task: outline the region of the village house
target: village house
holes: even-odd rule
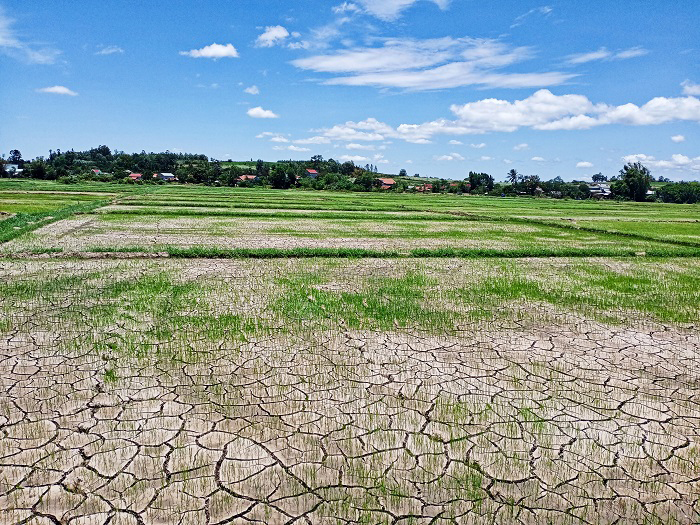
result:
[[[258,177],[257,175],[249,174],[240,175],[237,179],[238,182],[254,182],[260,179]]]
[[[307,175],[308,176],[315,179],[316,178],[318,177],[318,173],[317,170],[311,169],[307,169],[305,170]]]
[[[599,199],[610,198],[612,195],[609,184],[599,183],[592,184],[588,184],[591,198],[595,198]]]
[[[131,173],[127,176],[133,181],[138,181],[142,180],[143,175],[140,173]]]
[[[427,192],[432,192],[433,186],[433,185],[429,183],[424,183],[426,184],[416,186],[415,189],[416,192],[422,192],[420,193]]]
[[[389,190],[393,188],[396,184],[395,180],[391,178],[378,178],[376,179],[380,184],[380,189],[385,190]]]
[[[178,180],[176,176],[174,174],[170,173],[158,173],[153,175],[155,176],[153,177],[167,182],[176,181]]]

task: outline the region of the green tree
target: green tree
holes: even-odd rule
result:
[[[507,179],[512,185],[516,185],[518,182],[519,175],[516,169],[510,169],[507,175]]]
[[[651,188],[651,183],[652,179],[650,171],[639,162],[625,164],[620,173],[620,178],[611,185],[611,189],[614,195],[640,202],[646,200],[647,191]]]
[[[407,171],[405,169],[401,169],[399,172],[399,176],[402,177],[406,177],[407,175]]]

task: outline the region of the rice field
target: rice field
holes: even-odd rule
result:
[[[16,198],[0,180],[0,211],[17,214],[1,224],[35,213],[0,233],[0,436],[0,523],[169,524],[279,523],[504,524],[687,524],[700,522],[700,251],[698,206],[414,195],[306,193],[222,188],[102,185],[59,194],[28,193]],[[43,182],[32,191],[66,190]],[[20,201],[26,210],[8,211]]]

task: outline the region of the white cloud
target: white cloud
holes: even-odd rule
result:
[[[400,17],[401,12],[415,4],[418,0],[358,0],[365,12],[378,18],[385,21],[393,21]],[[450,0],[431,0],[443,10],[447,8]],[[342,5],[355,5],[346,2]]]
[[[286,138],[280,135],[278,135],[273,137],[269,140],[272,142],[282,143],[286,143],[290,141]]]
[[[511,29],[523,25],[527,18],[534,14],[539,14],[544,16],[548,16],[554,9],[550,6],[539,6],[541,7],[534,8],[516,18],[511,26],[510,25]]]
[[[73,96],[77,96],[78,94],[77,92],[73,91],[68,88],[64,86],[60,86],[56,85],[56,86],[47,87],[38,89],[36,91],[41,93],[45,93],[61,95]]]
[[[676,143],[684,142],[685,140],[685,136],[681,135],[675,135],[671,137],[671,140]]]
[[[269,110],[264,109],[259,106],[250,109],[247,111],[247,115],[254,118],[267,118],[265,119],[273,118],[277,118],[280,116]]]
[[[288,145],[290,146],[275,146],[271,149],[276,150],[281,150],[299,152],[305,152],[312,151],[308,148],[300,147],[292,145]]]
[[[264,32],[258,36],[255,43],[256,47],[271,47],[283,43],[290,34],[287,29],[280,25],[275,26],[267,26]]]
[[[655,125],[678,120],[700,122],[700,99],[693,97],[670,98],[656,97],[640,107],[632,103],[615,106],[591,102],[586,96],[574,94],[555,95],[544,88],[521,100],[510,101],[490,98],[459,105],[455,104],[450,108],[456,118],[452,120],[442,118],[420,124],[400,124],[395,128],[388,124],[371,118],[358,122],[351,121],[318,131],[328,139],[355,143],[365,141],[380,141],[397,138],[413,144],[427,144],[437,134],[452,135],[481,134],[492,132],[513,132],[523,128],[539,130],[581,130],[603,125]],[[527,149],[528,145],[524,143],[514,146],[515,152]]]
[[[19,38],[12,27],[15,21],[7,16],[1,6],[0,9],[0,53],[30,64],[54,64],[61,53],[61,51],[48,47],[37,47]]]
[[[653,156],[642,154],[635,154],[622,157],[622,162],[629,163],[639,162],[648,167],[671,170],[683,170],[700,171],[700,156],[692,158],[681,154],[673,154],[669,160],[658,160]]]
[[[102,48],[94,54],[99,55],[124,54],[124,50],[122,48],[115,45],[111,45]]]
[[[311,138],[293,140],[294,143],[299,144],[328,144],[332,141],[329,138],[321,136],[309,137]]]
[[[567,58],[568,63],[576,65],[600,60],[621,60],[633,58],[646,55],[649,52],[645,49],[640,47],[635,47],[615,52],[609,50],[604,47],[601,47],[596,51],[578,54],[569,55]]]
[[[374,161],[378,164],[389,164],[389,162],[387,159],[386,160],[382,154],[375,154],[373,157]]]
[[[480,159],[480,161],[488,161],[492,160],[492,157],[488,156],[481,156]]]
[[[453,145],[462,145],[463,143],[461,141],[457,140],[450,140],[448,143],[448,144]]]
[[[482,142],[482,143],[475,144],[473,143],[469,146],[475,149],[481,149],[487,146],[486,145],[486,144]]]
[[[535,156],[530,159],[530,160],[536,162],[543,162],[546,160],[542,157],[538,156]]]
[[[227,57],[231,58],[239,56],[238,52],[232,44],[221,45],[221,44],[214,43],[199,49],[195,49],[188,51],[180,51],[179,54],[184,56],[188,56],[194,58],[212,58],[214,60]]]
[[[594,165],[590,162],[584,161],[580,162],[579,161],[576,165],[576,168],[592,168],[593,166]]]
[[[343,155],[338,159],[341,161],[345,162],[349,161],[356,162],[365,162],[369,160],[369,158],[367,157],[361,156]]]
[[[466,159],[463,156],[458,153],[449,153],[451,154],[435,157],[435,160],[440,161],[462,161]]]
[[[700,84],[695,84],[688,80],[686,80],[680,84],[683,88],[683,94],[688,95],[700,96]]]
[[[253,85],[244,89],[244,92],[253,95],[258,95],[260,92],[259,88],[255,85]]]
[[[348,143],[345,147],[346,149],[351,150],[368,150],[370,151],[375,150],[375,146],[370,144],[369,144]]]
[[[510,88],[535,87],[560,85],[577,75],[557,72],[505,73],[497,70],[525,61],[534,55],[529,47],[512,47],[495,39],[456,38],[446,37],[422,40],[406,38],[382,39],[380,47],[359,47],[337,50],[331,53],[293,60],[292,64],[301,69],[337,75],[323,82],[330,85],[342,85],[390,87],[412,90],[431,90],[474,85]]]
[[[332,9],[333,13],[337,14],[352,13],[358,13],[362,11],[362,9],[354,3],[345,1],[341,4],[333,7]]]

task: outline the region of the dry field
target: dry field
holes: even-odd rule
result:
[[[289,523],[688,524],[700,522],[700,264],[690,245],[661,228],[651,240],[643,224],[629,237],[516,220],[445,220],[443,212],[456,201],[427,201],[424,213],[408,209],[404,214],[436,214],[436,219],[381,219],[392,200],[370,200],[364,211],[337,210],[362,204],[362,197],[330,194],[329,212],[359,217],[312,217],[290,212],[300,194],[249,192],[245,202],[268,199],[285,217],[230,216],[121,215],[104,208],[41,226],[4,243],[0,269],[0,524],[198,524]],[[177,258],[158,258],[151,251],[201,246],[286,248],[326,246],[329,239],[365,247],[486,246],[495,253],[487,258]],[[587,237],[600,250],[610,245],[611,256],[526,258],[496,257],[502,247],[545,249],[556,242],[585,249]],[[657,257],[613,256],[627,242],[626,250],[688,250]],[[668,221],[692,223],[693,215],[670,206]],[[195,199],[193,190],[172,188],[173,195]],[[142,250],[122,261],[116,248]],[[502,206],[500,199],[483,199],[481,206]]]

